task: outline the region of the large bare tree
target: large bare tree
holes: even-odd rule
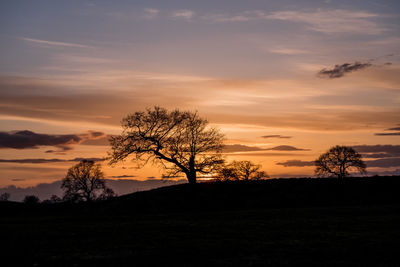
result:
[[[349,171],[357,171],[362,174],[366,173],[366,164],[362,161],[362,156],[351,147],[343,146],[334,146],[325,153],[321,155],[315,162],[316,169],[315,170],[316,175],[321,176],[336,176],[341,179],[349,175]]]
[[[125,159],[132,154],[140,167],[149,162],[160,165],[166,172],[164,177],[171,177],[180,174],[185,174],[190,184],[195,184],[197,180],[197,174],[209,174],[214,172],[219,165],[223,163],[221,152],[223,145],[224,135],[216,128],[209,127],[206,119],[200,118],[197,112],[181,111],[177,109],[172,111],[157,106],[153,108],[149,108],[142,112],[136,112],[125,117],[122,121],[123,132],[119,135],[111,137],[110,141],[112,148],[110,164],[112,164]]]

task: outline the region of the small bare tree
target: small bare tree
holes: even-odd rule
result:
[[[0,195],[0,201],[8,201],[9,197],[10,199],[10,194],[6,192],[4,192],[4,193]]]
[[[366,173],[366,164],[362,161],[362,156],[351,147],[343,146],[336,146],[331,148],[325,153],[321,155],[315,162],[316,169],[315,170],[315,174],[318,176],[336,176],[341,179],[349,175],[349,171],[357,171],[362,174]]]
[[[253,180],[258,180],[262,179],[269,178],[268,174],[264,171],[260,171],[261,165],[254,164],[250,161],[234,161],[220,169],[217,175],[218,179],[227,180],[246,180],[244,181]]]
[[[91,201],[99,199],[104,199],[105,194],[111,195],[112,190],[106,186],[103,172],[101,170],[101,164],[95,164],[93,161],[84,160],[69,169],[66,176],[62,181],[61,187],[64,191],[64,200],[69,201],[75,202],[84,201]]]
[[[26,195],[23,200],[24,203],[30,205],[38,204],[40,201],[40,199],[35,195]]]
[[[0,201],[8,201],[10,197],[10,194],[6,192],[5,192],[1,194],[0,197]]]
[[[195,184],[197,180],[197,173],[208,174],[215,172],[217,166],[223,163],[221,152],[223,144],[224,136],[215,128],[208,127],[208,121],[198,116],[197,112],[182,111],[178,110],[169,111],[160,107],[154,107],[143,112],[139,112],[126,116],[122,121],[123,131],[121,135],[111,137],[110,142],[112,146],[111,159],[110,163],[112,164],[125,159],[130,155],[134,155],[139,167],[149,162],[160,165],[166,172],[163,177],[171,177],[176,176],[181,173],[185,174],[190,184]]]

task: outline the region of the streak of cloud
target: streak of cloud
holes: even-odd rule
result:
[[[191,19],[195,14],[193,11],[189,10],[179,10],[177,11],[176,11],[172,13],[172,17],[177,18]]]
[[[393,133],[375,133],[376,136],[400,136],[400,132],[395,132]]]
[[[261,136],[261,137],[266,139],[271,138],[287,139],[292,138],[292,136],[275,135],[264,135],[266,136]]]
[[[400,158],[382,158],[384,159],[380,159],[365,161],[367,167],[385,168],[400,167]],[[291,160],[288,160],[289,161],[275,163],[277,164],[275,165],[280,165],[286,167],[306,167],[313,166],[315,165],[314,161]]]
[[[145,14],[144,17],[149,19],[158,17],[158,16],[160,12],[160,10],[153,8],[145,8],[144,11]]]
[[[44,45],[57,46],[71,47],[82,48],[92,48],[92,46],[84,45],[80,44],[63,42],[53,41],[44,40],[31,38],[23,37],[18,38],[20,39],[28,42],[35,43]]]
[[[96,161],[94,162],[104,161],[107,159],[103,158],[83,158],[65,159],[61,159],[55,158],[51,159],[35,158],[33,159],[0,159],[0,163],[10,163],[29,164],[35,164],[50,163],[69,162],[79,162],[83,160]]]
[[[265,150],[285,151],[307,151],[310,149],[305,149],[293,147],[294,146],[284,145],[279,145],[281,146],[278,146],[271,148]]]
[[[393,132],[379,133],[375,133],[376,136],[400,136],[400,127],[394,127],[390,128],[384,130],[386,131],[391,131]]]
[[[368,167],[372,167],[387,168],[396,167],[400,167],[400,157],[398,158],[387,158],[374,160],[365,162],[367,166]]]
[[[224,153],[242,152],[246,152],[261,151],[265,150],[265,149],[258,147],[249,146],[238,144],[234,144],[230,145],[224,145],[223,150]]]
[[[306,24],[310,30],[321,32],[326,34],[343,33],[360,33],[373,35],[374,34],[379,34],[387,30],[371,19],[378,17],[378,14],[365,11],[358,11],[338,9],[318,9],[311,12],[295,11],[290,10],[288,11],[279,11],[266,15],[265,18]]]
[[[294,160],[287,160],[289,161],[281,162],[276,163],[276,165],[281,165],[285,167],[302,167],[315,166],[315,162],[314,161],[310,161]]]
[[[134,175],[118,175],[116,176],[110,176],[110,178],[114,178],[123,179],[137,177]]]
[[[270,148],[264,148],[253,146],[249,146],[238,144],[235,144],[231,145],[225,145],[223,149],[223,152],[227,153],[240,152],[247,152],[266,151],[271,151],[269,150],[278,151],[305,151],[309,149],[304,149],[298,148],[291,146],[286,145],[282,145]]]

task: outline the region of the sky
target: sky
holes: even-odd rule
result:
[[[196,111],[227,136],[226,160],[250,160],[258,164],[272,177],[313,176],[312,161],[334,145],[352,146],[364,156],[370,174],[400,174],[400,1],[386,0],[294,0],[270,1],[266,0],[176,1],[106,1],[2,0],[0,4],[0,187],[12,185],[26,187],[62,179],[69,168],[83,158],[103,159],[111,149],[107,144],[107,136],[121,133],[120,121],[125,115],[156,105],[167,108]],[[132,178],[141,180],[161,177],[162,172],[152,165],[138,170],[131,161],[111,166],[100,160],[107,178],[114,179]]]

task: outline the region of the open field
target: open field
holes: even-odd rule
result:
[[[316,266],[399,266],[398,250],[400,214],[398,190],[400,182],[400,177],[352,178],[340,184],[335,179],[311,179],[275,180],[250,183],[229,183],[201,184],[195,190],[184,184],[123,196],[111,201],[79,205],[58,204],[30,206],[14,203],[2,203],[0,225],[2,260],[10,266],[22,265],[29,266],[140,266],[153,265],[176,266],[297,266],[301,265]]]

